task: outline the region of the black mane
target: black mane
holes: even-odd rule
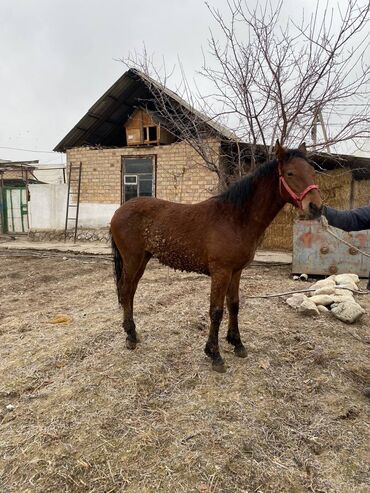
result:
[[[229,202],[242,207],[251,196],[254,190],[255,181],[261,178],[271,175],[277,168],[278,162],[275,158],[274,160],[267,162],[260,166],[252,173],[241,179],[233,184],[225,191],[219,194],[216,198],[222,202]],[[286,150],[284,156],[284,162],[289,162],[292,158],[298,157],[307,160],[307,156],[302,152],[296,149]]]

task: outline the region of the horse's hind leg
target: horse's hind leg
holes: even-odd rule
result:
[[[227,294],[227,304],[229,315],[229,322],[227,335],[226,339],[230,344],[234,345],[234,352],[236,356],[245,358],[247,356],[247,352],[241,340],[240,335],[238,324],[239,300],[239,286],[241,274],[242,271],[237,271],[239,272],[234,273],[231,280]]]
[[[133,317],[133,306],[134,298],[138,283],[144,273],[147,263],[151,256],[148,252],[144,252],[142,255],[133,257],[125,264],[123,270],[121,294],[121,303],[123,307],[124,315],[124,320],[122,325],[127,335],[126,340],[126,345],[128,349],[135,349],[138,342],[139,342]]]

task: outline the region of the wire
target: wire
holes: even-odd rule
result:
[[[355,104],[349,103],[336,103],[336,106],[345,106],[349,107],[353,106],[360,107],[367,107],[370,105],[367,103],[359,103]]]
[[[14,150],[21,151],[39,153],[44,153],[55,154],[55,151],[53,151],[37,150],[18,148],[10,147],[0,146],[0,149]]]
[[[333,111],[331,112],[327,111],[323,111],[323,115],[332,117],[333,116],[352,116],[354,117],[359,116],[355,113],[346,113],[338,112],[338,109],[337,111]]]
[[[338,127],[345,126],[346,123],[345,122],[341,123],[333,123],[327,122],[327,125],[328,127],[333,126]],[[363,123],[359,123],[358,122],[357,127],[362,128],[368,128],[368,124],[364,122]]]

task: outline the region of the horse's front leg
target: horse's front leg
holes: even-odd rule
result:
[[[211,320],[209,336],[205,349],[205,353],[212,359],[212,366],[213,370],[222,373],[226,371],[225,365],[219,351],[218,337],[220,324],[222,320],[225,298],[231,278],[231,272],[223,270],[219,270],[211,274],[211,289],[210,312],[210,320]]]
[[[229,315],[229,320],[227,336],[226,338],[228,342],[234,346],[234,352],[236,356],[243,358],[247,356],[247,352],[241,340],[240,335],[238,324],[239,300],[239,288],[241,273],[243,271],[239,271],[234,273],[231,279],[228,290],[227,295],[227,304]]]

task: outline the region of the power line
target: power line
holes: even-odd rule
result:
[[[327,126],[345,127],[346,126],[346,122],[341,123],[339,122],[333,123],[326,121]],[[363,128],[367,128],[368,126],[368,124],[364,122],[363,123],[361,122],[356,124],[356,127]]]
[[[55,151],[36,150],[32,149],[27,149],[10,147],[0,146],[0,149],[14,150],[19,151],[31,152],[38,153],[42,153],[55,154]]]
[[[336,103],[335,106],[345,106],[350,107],[354,106],[359,107],[369,107],[369,103],[353,103],[355,104],[349,103]]]
[[[362,117],[365,115],[359,115],[355,113],[343,113],[338,111],[338,110],[330,112],[324,110],[323,113],[324,115],[329,116],[347,116],[358,117]]]

